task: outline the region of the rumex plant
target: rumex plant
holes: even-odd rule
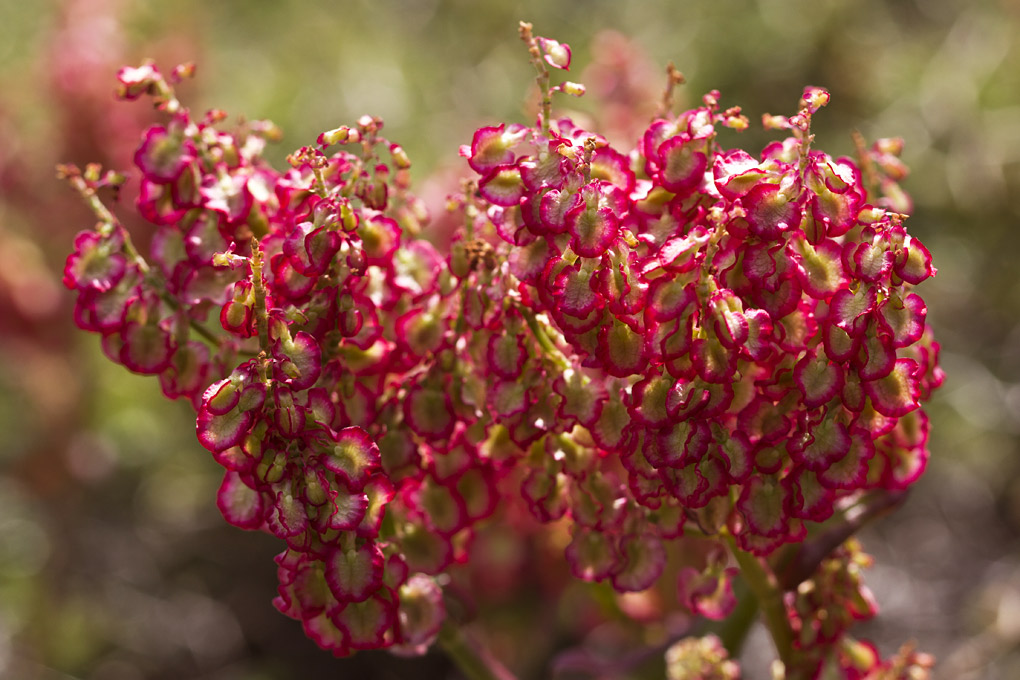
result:
[[[735,656],[757,606],[776,645],[779,677],[923,678],[932,660],[908,646],[884,661],[873,644],[850,637],[848,628],[878,611],[860,575],[869,560],[852,536],[866,521],[896,504],[925,468],[929,422],[920,406],[942,379],[923,301],[912,288],[935,273],[928,250],[904,228],[910,204],[898,183],[906,174],[895,139],[859,144],[856,161],[815,151],[810,120],[830,99],[824,88],[807,87],[791,117],[765,115],[764,125],[784,135],[756,155],[720,146],[718,128],[746,129],[749,120],[711,91],[695,109],[673,113],[670,93],[683,77],[671,66],[660,112],[630,148],[620,148],[552,111],[554,94],[583,95],[579,83],[553,83],[553,73],[570,68],[570,47],[519,29],[536,71],[541,103],[535,124],[503,123],[479,128],[461,149],[471,173],[448,206],[460,226],[448,248],[431,244],[425,207],[410,191],[408,155],[382,135],[383,121],[370,117],[329,131],[288,157],[289,169],[277,171],[261,155],[279,132],[261,120],[224,132],[222,111],[194,118],[172,89],[193,67],[179,66],[166,77],[151,63],[118,72],[122,99],[152,98],[167,120],[148,129],[134,158],[141,180],[137,210],[154,228],[146,257],[96,193],[125,179],[95,167],[59,169],[92,206],[100,223],[77,237],[63,280],[77,295],[77,325],[101,335],[105,355],[136,373],[158,375],[165,394],[195,406],[198,439],[226,471],[215,502],[228,522],[281,539],[276,606],[323,648],[341,656],[373,647],[420,655],[437,639],[474,678],[503,674],[460,637],[448,610],[450,574],[472,570],[472,541],[495,515],[529,533],[542,524],[566,533],[564,555],[573,576],[626,593],[648,592],[669,574],[676,604],[693,621],[666,654],[669,678],[739,678]]]

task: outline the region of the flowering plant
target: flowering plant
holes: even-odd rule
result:
[[[688,622],[666,654],[669,678],[739,678],[735,654],[759,607],[777,649],[776,677],[805,678],[839,670],[846,678],[922,678],[931,661],[908,646],[884,661],[873,644],[850,637],[848,628],[877,609],[859,574],[869,561],[852,536],[868,519],[897,504],[926,466],[928,420],[920,406],[942,380],[924,303],[912,288],[935,273],[928,250],[903,227],[910,203],[897,184],[906,174],[894,139],[859,145],[857,161],[812,149],[811,119],[830,99],[824,88],[807,87],[793,116],[764,116],[766,127],[786,134],[756,155],[719,145],[717,127],[745,129],[749,120],[711,91],[697,108],[673,114],[670,92],[683,79],[673,67],[659,114],[629,150],[552,113],[553,94],[582,95],[579,83],[552,83],[553,72],[571,67],[570,46],[538,36],[523,22],[520,31],[536,70],[542,103],[534,126],[504,123],[479,128],[461,151],[473,175],[448,205],[461,224],[447,249],[432,245],[424,203],[411,193],[407,156],[373,116],[326,132],[276,171],[261,156],[279,131],[260,120],[223,132],[221,111],[194,118],[171,88],[194,69],[180,65],[166,77],[151,63],[118,72],[121,98],[152,97],[168,119],[147,131],[134,159],[142,178],[137,209],[155,228],[146,258],[96,193],[125,179],[95,166],[59,170],[91,205],[100,223],[77,237],[63,280],[77,295],[75,318],[81,328],[101,334],[105,355],[136,373],[158,375],[165,395],[194,404],[199,441],[225,470],[216,503],[229,523],[279,537],[277,609],[298,620],[315,643],[339,656],[381,647],[403,654],[423,654],[437,639],[472,677],[497,677],[506,671],[473,648],[457,630],[450,580],[478,563],[471,544],[497,516],[525,536],[546,526],[562,535],[569,571],[580,580],[606,582],[618,593],[648,593],[670,575],[674,604]]]

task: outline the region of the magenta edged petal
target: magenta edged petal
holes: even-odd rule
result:
[[[844,369],[828,360],[824,354],[818,355],[807,354],[796,366],[794,370],[794,378],[804,397],[804,404],[809,408],[815,408],[828,402],[839,394],[843,386],[844,380]]]
[[[728,382],[732,379],[736,370],[738,351],[725,347],[718,340],[699,338],[693,341],[691,352],[698,375],[707,383],[723,383]]]
[[[453,548],[450,542],[449,538],[428,530],[422,524],[417,524],[410,527],[401,537],[400,546],[410,569],[428,574],[440,574],[454,559]]]
[[[246,473],[254,470],[258,461],[255,457],[240,446],[234,446],[222,451],[212,452],[213,459],[225,469],[241,473]]]
[[[558,258],[559,252],[551,241],[543,238],[539,238],[527,245],[512,250],[508,258],[510,272],[523,282],[535,283],[546,269],[548,265],[553,259]]]
[[[551,66],[558,69],[569,70],[571,59],[571,49],[566,43],[562,43],[555,40],[541,37],[537,37],[536,41],[542,53],[544,60]]]
[[[252,411],[244,411],[234,410],[222,415],[215,415],[205,409],[199,411],[197,422],[197,433],[200,443],[209,451],[218,452],[240,444],[248,432],[254,419]]]
[[[350,637],[349,633],[337,627],[325,612],[320,612],[307,618],[302,619],[303,628],[307,636],[321,648],[341,657],[349,654],[351,650],[349,641]]]
[[[631,169],[629,157],[610,147],[606,146],[596,150],[592,156],[591,165],[591,178],[608,181],[628,194],[633,191],[636,183],[635,174]]]
[[[195,149],[193,143],[185,137],[182,130],[169,131],[163,126],[152,126],[146,131],[142,142],[134,156],[135,165],[152,181],[161,182],[172,182],[180,175],[186,165],[194,160]]]
[[[283,343],[283,348],[288,361],[285,365],[284,371],[291,389],[295,391],[302,391],[311,387],[317,382],[321,372],[321,351],[318,341],[309,333],[300,331],[293,337],[292,341]]]
[[[205,391],[202,398],[203,406],[211,415],[223,415],[233,410],[240,400],[241,393],[230,379],[224,379],[209,386]]]
[[[379,593],[363,601],[348,603],[329,613],[333,622],[346,633],[351,648],[361,650],[382,648],[388,646],[392,629],[397,625],[396,597],[384,597]]]
[[[487,173],[480,181],[478,187],[479,194],[487,201],[498,206],[509,207],[518,205],[525,194],[525,186],[519,168],[515,165],[505,165],[496,167]]]
[[[732,589],[732,579],[739,571],[735,568],[722,569],[711,565],[704,573],[693,567],[685,567],[678,573],[677,593],[679,601],[694,614],[713,620],[723,620],[731,613],[736,604],[736,599]]]
[[[857,243],[849,240],[843,248],[842,260],[846,269],[859,277],[864,281],[870,283],[878,283],[886,280],[891,270],[895,259],[894,253],[871,243]]]
[[[693,315],[688,313],[680,318],[663,323],[657,327],[658,335],[661,339],[657,348],[658,353],[664,361],[668,362],[682,359],[690,362],[690,352],[692,341]]]
[[[648,303],[647,312],[652,319],[660,322],[675,319],[693,306],[696,301],[695,285],[665,277],[653,281],[648,290]]]
[[[326,272],[335,255],[340,251],[342,240],[338,232],[322,227],[304,236],[304,252],[300,253],[303,257],[306,264],[302,273],[308,276],[317,276]]]
[[[606,398],[605,388],[601,382],[595,381],[586,384],[585,378],[579,373],[572,371],[567,375],[561,375],[554,381],[553,386],[554,391],[563,398],[560,408],[561,417],[572,419],[587,427],[591,426],[601,414],[602,406]]]
[[[851,336],[860,336],[865,330],[867,323],[867,315],[875,306],[877,299],[877,292],[874,286],[862,286],[855,292],[845,288],[838,291],[833,297],[830,303],[830,321],[844,330]]]
[[[259,528],[263,522],[265,510],[261,494],[249,485],[239,473],[228,469],[217,493],[217,505],[224,517],[229,523],[242,529],[251,530]]]
[[[875,448],[872,437],[867,431],[855,426],[850,429],[850,445],[846,453],[840,458],[834,461],[826,468],[817,473],[819,482],[832,489],[853,489],[860,488],[866,480],[868,468],[868,463],[875,454]]]
[[[755,304],[767,312],[773,320],[782,319],[795,310],[801,301],[802,289],[796,276],[782,278],[774,289],[770,289],[763,286],[753,288],[751,295]]]
[[[818,473],[802,468],[793,471],[783,481],[790,490],[788,511],[792,517],[818,522],[822,522],[829,518],[834,512],[833,502],[835,495],[832,490],[820,483]]]
[[[542,194],[538,207],[538,221],[542,231],[552,234],[557,234],[565,232],[567,228],[566,215],[579,204],[580,198],[578,194],[572,194],[566,191],[552,189]]]
[[[529,405],[529,398],[527,386],[518,380],[499,380],[489,387],[488,396],[488,403],[493,413],[501,418],[509,418],[525,411]]]
[[[435,579],[422,574],[413,574],[400,588],[399,620],[402,643],[393,650],[399,654],[424,654],[438,635],[446,616],[442,590]]]
[[[476,130],[473,136],[468,163],[473,170],[480,174],[484,174],[500,166],[511,164],[514,160],[514,154],[512,150],[512,144],[505,133],[505,126],[501,123],[499,126],[483,127]]]
[[[615,239],[619,228],[619,219],[608,206],[597,210],[589,209],[582,204],[577,206],[569,211],[566,216],[566,222],[568,229],[574,238],[571,242],[571,246],[578,255],[593,258],[600,257]]]
[[[591,283],[591,273],[587,268],[581,269],[579,264],[565,267],[557,276],[554,285],[555,290],[559,290],[559,309],[566,314],[579,319],[585,319],[602,301],[593,289]]]
[[[452,434],[455,423],[452,404],[449,394],[440,390],[421,386],[415,386],[409,392],[403,403],[404,417],[408,425],[418,434],[429,439],[437,441],[445,440]]]
[[[781,485],[759,477],[752,477],[745,486],[736,506],[754,533],[763,537],[781,537],[787,530],[788,520],[786,513],[786,491]]]
[[[932,257],[927,248],[917,239],[907,235],[903,248],[898,254],[894,266],[894,272],[906,282],[917,285],[937,272],[932,265]]]
[[[835,324],[827,324],[823,327],[822,335],[824,350],[829,359],[835,362],[846,362],[857,355],[861,344],[860,336],[850,336],[846,330]]]
[[[711,237],[710,232],[702,226],[698,225],[683,237],[668,239],[657,252],[656,256],[660,264],[671,271],[682,273],[692,270],[698,265],[703,256],[702,250],[707,244]]]
[[[208,382],[208,375],[211,369],[210,356],[208,346],[200,342],[192,340],[185,345],[177,348],[171,365],[160,376],[161,386],[165,395],[172,399],[183,397],[188,398],[197,411],[201,403],[201,395],[203,388]]]
[[[795,253],[798,277],[804,291],[814,298],[820,300],[827,300],[840,289],[845,279],[842,263],[842,249],[835,241],[826,240],[814,245],[810,244],[803,237],[795,236],[790,241],[789,248]]]
[[[895,349],[892,345],[890,337],[870,334],[863,339],[862,350],[855,363],[858,367],[858,375],[862,381],[873,381],[884,377],[892,371],[897,357]]]
[[[650,427],[659,427],[665,425],[669,419],[670,415],[667,405],[670,395],[676,381],[668,375],[652,375],[637,383],[632,389],[634,405],[630,412],[636,419]]]
[[[376,544],[371,542],[366,542],[360,548],[347,550],[336,548],[326,557],[324,573],[331,592],[339,602],[358,602],[366,600],[382,585],[383,571],[383,556]]]
[[[764,177],[765,173],[760,167],[759,162],[745,151],[738,149],[734,149],[716,155],[713,162],[713,174],[716,187],[723,197],[731,201],[743,197]]]
[[[246,220],[253,204],[254,198],[248,187],[248,182],[251,176],[248,168],[241,168],[234,170],[235,174],[231,175],[224,167],[222,172],[218,175],[210,174],[206,175],[199,192],[203,200],[202,203],[206,209],[219,213],[226,222],[233,225]],[[164,223],[171,221],[167,216],[163,216]]]
[[[130,370],[142,374],[150,375],[159,373],[169,367],[173,357],[174,345],[171,335],[157,324],[127,323],[122,331],[123,345],[119,353],[120,362]]]
[[[771,351],[771,336],[773,329],[772,319],[764,309],[751,309],[744,313],[748,326],[748,337],[742,348],[754,361],[763,361],[767,359]]]
[[[618,557],[617,549],[611,537],[600,531],[589,530],[575,525],[573,532],[573,537],[565,552],[566,558],[574,575],[585,581],[600,581],[610,575],[617,563]]]
[[[524,345],[524,336],[507,333],[502,334],[493,334],[489,339],[486,356],[489,369],[496,375],[505,379],[513,379],[519,377],[523,370],[527,355]]]
[[[327,522],[328,528],[340,531],[349,531],[357,529],[363,520],[369,507],[369,497],[363,493],[351,492],[341,486],[337,491],[336,497],[332,499],[332,507]]]
[[[385,267],[389,266],[392,257],[399,247],[401,242],[401,230],[399,224],[391,218],[376,214],[369,219],[361,221],[358,228],[358,234],[362,239],[364,257],[367,264]]]
[[[277,298],[297,301],[308,293],[315,284],[315,279],[306,276],[293,266],[292,262],[282,253],[278,253],[270,259],[270,267],[272,274],[272,281],[271,286],[273,293]]]
[[[617,322],[610,326],[604,326],[600,329],[598,339],[598,347],[599,357],[606,371],[613,376],[624,377],[642,372],[646,366],[647,360],[644,339],[626,324]]]
[[[878,320],[880,329],[892,337],[892,347],[897,348],[903,348],[911,345],[920,339],[924,331],[927,312],[927,308],[922,298],[914,293],[910,293],[901,300],[890,296],[878,304]]]
[[[126,271],[126,258],[118,250],[123,246],[116,237],[106,238],[95,232],[87,231],[78,233],[74,243],[74,251],[67,257],[62,281],[67,288],[83,290],[90,289],[100,292],[112,289],[123,277]]]
[[[379,449],[368,433],[359,427],[347,427],[334,434],[330,453],[322,458],[322,463],[326,468],[339,475],[353,491],[361,491],[370,475],[379,468],[381,461]]]
[[[658,430],[654,437],[646,436],[644,453],[649,462],[656,468],[669,467],[682,467],[688,463],[687,444],[695,428],[687,421],[678,421]]]
[[[724,441],[720,443],[719,453],[725,460],[729,482],[735,484],[744,484],[754,471],[754,454],[750,443],[746,435],[739,431],[735,431],[726,437]]]
[[[707,151],[707,140],[703,138],[692,138],[688,135],[684,134],[667,139],[659,147],[658,152],[661,164],[660,175],[663,187],[672,192],[679,193],[696,188],[704,178],[708,166]]]
[[[845,425],[829,417],[810,428],[810,432],[805,440],[792,440],[788,446],[792,458],[811,470],[823,470],[835,461],[846,455],[851,445],[851,438]]]
[[[394,498],[395,490],[388,478],[380,474],[376,474],[369,478],[363,489],[369,500],[365,515],[357,530],[359,536],[370,538],[378,536],[380,526],[384,516],[386,505]]]
[[[621,540],[619,548],[620,559],[611,576],[612,586],[619,592],[639,592],[652,586],[662,574],[666,561],[666,552],[661,540],[656,536],[647,534],[645,535],[627,535]]]
[[[886,376],[877,380],[863,382],[864,389],[871,401],[876,411],[883,415],[893,418],[903,416],[919,407],[919,386],[916,375],[917,363],[911,359],[901,358],[896,361],[893,370]]]
[[[746,218],[751,233],[766,241],[776,240],[784,232],[797,228],[800,224],[802,219],[800,203],[788,197],[777,184],[762,183],[755,186],[741,200],[747,213]]]
[[[144,178],[141,183],[137,205],[139,212],[144,218],[157,225],[178,223],[188,211],[188,208],[179,205],[173,198],[173,190],[171,185],[155,183]]]
[[[716,337],[722,345],[729,349],[736,349],[744,344],[748,340],[749,328],[748,322],[743,313],[740,300],[733,292],[727,289],[714,292],[709,301],[709,307],[712,317],[712,326]]]
[[[267,526],[271,532],[279,538],[286,540],[299,536],[305,539],[305,533],[308,527],[309,519],[302,499],[285,490],[281,489],[277,494],[273,508],[268,511]],[[295,542],[288,541],[289,545],[296,546]]]

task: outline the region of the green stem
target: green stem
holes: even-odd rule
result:
[[[541,129],[543,136],[549,136],[551,116],[552,95],[550,81],[550,74],[545,65],[539,45],[532,32],[532,24],[520,21],[520,37],[528,47],[530,59],[537,72],[536,81],[542,95],[541,109],[539,119]]]
[[[788,672],[792,670],[793,632],[788,621],[782,597],[782,590],[775,576],[759,558],[740,549],[732,536],[726,535],[726,541],[741,570],[744,581],[756,600],[777,650],[778,656],[787,668]],[[788,680],[793,680],[794,676],[788,675]]]
[[[468,680],[516,680],[515,676],[489,654],[466,636],[461,630],[448,621],[442,628],[439,635],[438,641],[443,650],[454,664]]]
[[[261,351],[268,353],[270,349],[268,326],[268,315],[266,298],[267,294],[262,274],[263,264],[262,254],[258,240],[253,238],[251,244],[252,253],[251,264],[255,303],[256,324]]]
[[[730,657],[734,659],[738,658],[747,635],[756,618],[759,610],[757,598],[749,591],[746,581],[740,580],[734,583],[734,594],[737,600],[737,604],[735,608],[726,619],[710,626],[707,632],[715,632],[718,636],[729,653]]]
[[[554,362],[560,369],[565,370],[571,368],[571,364],[559,349],[555,345],[546,333],[539,323],[533,312],[520,304],[519,309],[533,335],[542,348],[548,359]]]
[[[146,274],[150,271],[150,267],[134,246],[129,234],[119,221],[98,196],[93,186],[82,177],[77,169],[72,166],[60,166],[59,174],[64,175],[73,188],[79,193],[92,211],[100,220],[100,234],[106,237],[111,236],[115,231],[120,233],[123,240],[123,248],[128,257],[134,260],[140,271]]]

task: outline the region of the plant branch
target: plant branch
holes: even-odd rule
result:
[[[552,341],[539,323],[534,313],[524,305],[520,305],[519,309],[533,335],[545,353],[547,357],[563,370],[571,369],[571,364],[559,349]]]
[[[537,72],[536,80],[542,96],[541,108],[539,120],[543,135],[548,136],[550,129],[552,96],[550,84],[550,74],[543,61],[541,50],[532,32],[533,28],[532,24],[522,21],[519,25],[519,33],[522,40],[527,45],[530,59]]]
[[[793,632],[788,621],[782,597],[783,592],[776,577],[760,558],[739,548],[731,535],[726,535],[725,539],[740,568],[744,581],[756,600],[777,650],[778,656],[787,668],[791,670],[791,660],[793,648]]]
[[[459,628],[447,621],[440,631],[438,639],[439,644],[450,659],[454,664],[468,680],[516,680],[515,676],[476,642],[472,640]]]
[[[706,631],[716,633],[729,653],[730,658],[737,658],[740,652],[747,635],[756,618],[759,609],[757,598],[750,592],[746,580],[735,581],[734,586],[737,605],[727,618],[722,621],[710,623]]]
[[[796,552],[782,571],[780,578],[780,585],[784,591],[791,591],[814,573],[820,563],[839,546],[861,529],[865,524],[898,508],[904,503],[908,494],[906,489],[875,494],[862,504],[860,510],[816,538],[797,546]]]

